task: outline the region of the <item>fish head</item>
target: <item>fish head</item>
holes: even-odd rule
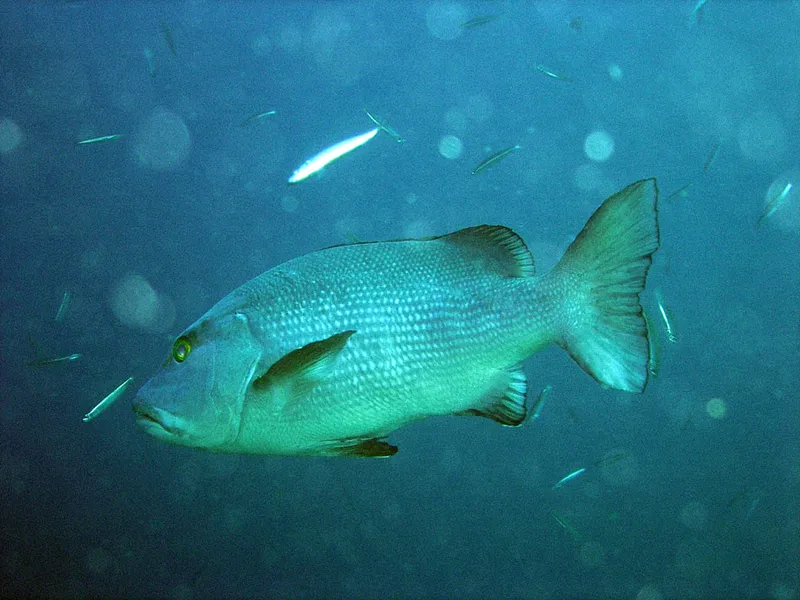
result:
[[[236,440],[239,432],[245,394],[261,358],[262,348],[250,325],[248,317],[242,310],[210,318],[206,315],[185,331],[174,341],[170,355],[159,371],[138,391],[133,408],[137,416],[137,424],[150,435],[174,444],[222,451]]]

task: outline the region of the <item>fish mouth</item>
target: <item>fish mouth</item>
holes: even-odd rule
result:
[[[136,424],[148,433],[156,437],[164,438],[182,436],[182,431],[177,425],[178,418],[166,411],[155,407],[140,403],[135,403],[132,408],[136,414]]]

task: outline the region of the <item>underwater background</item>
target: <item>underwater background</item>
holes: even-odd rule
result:
[[[631,598],[800,598],[800,34],[800,2],[393,2],[2,2],[0,11],[0,598]],[[538,417],[513,430],[479,418],[453,417],[422,420],[389,436],[400,453],[388,460],[217,455],[163,444],[138,430],[130,406],[134,393],[162,364],[176,335],[232,289],[274,265],[304,253],[347,242],[437,235],[480,223],[509,225],[528,242],[540,273],[550,268],[604,197],[644,177],[658,177],[662,242],[642,298],[658,338],[658,372],[642,396],[604,390],[558,348],[548,348],[526,362],[530,404],[547,384],[553,387]],[[388,122],[406,141],[382,134],[313,177],[289,187],[286,179],[302,162],[326,146],[374,127],[364,109]],[[94,421],[80,422],[85,413],[129,376],[133,388]],[[479,175],[470,173],[483,159],[515,144],[520,147]],[[557,488],[556,482],[581,468],[586,470]]]

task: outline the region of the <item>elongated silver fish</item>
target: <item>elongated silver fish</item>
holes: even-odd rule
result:
[[[322,169],[326,166],[344,155],[365,144],[373,138],[381,130],[377,127],[362,134],[351,137],[326,148],[306,161],[292,173],[288,180],[288,184],[293,184],[303,180]]]
[[[406,423],[434,415],[480,415],[506,425],[519,425],[526,418],[526,379],[521,361],[552,342],[560,345],[603,386],[634,392],[643,391],[648,377],[648,342],[639,299],[658,240],[656,183],[652,178],[633,184],[604,201],[552,271],[535,277],[533,258],[522,240],[507,227],[482,225],[435,238],[337,246],[296,258],[259,275],[226,296],[175,339],[170,357],[155,376],[139,390],[134,406],[138,424],[153,436],[177,444],[224,452],[284,455],[390,456],[398,450],[383,438]]]

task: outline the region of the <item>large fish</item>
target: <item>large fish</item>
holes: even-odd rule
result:
[[[222,452],[285,455],[389,456],[398,451],[384,437],[406,423],[434,415],[484,415],[504,425],[520,425],[526,417],[526,379],[521,362],[549,343],[559,344],[604,387],[641,393],[647,383],[649,354],[646,328],[639,299],[654,252],[659,244],[656,183],[653,179],[637,182],[604,201],[550,273],[534,277],[534,260],[520,237],[506,227],[480,225],[436,238],[345,245],[329,248],[290,260],[253,279],[227,295],[175,340],[171,354],[158,373],[139,390],[134,406],[138,424],[151,435],[172,443]]]

